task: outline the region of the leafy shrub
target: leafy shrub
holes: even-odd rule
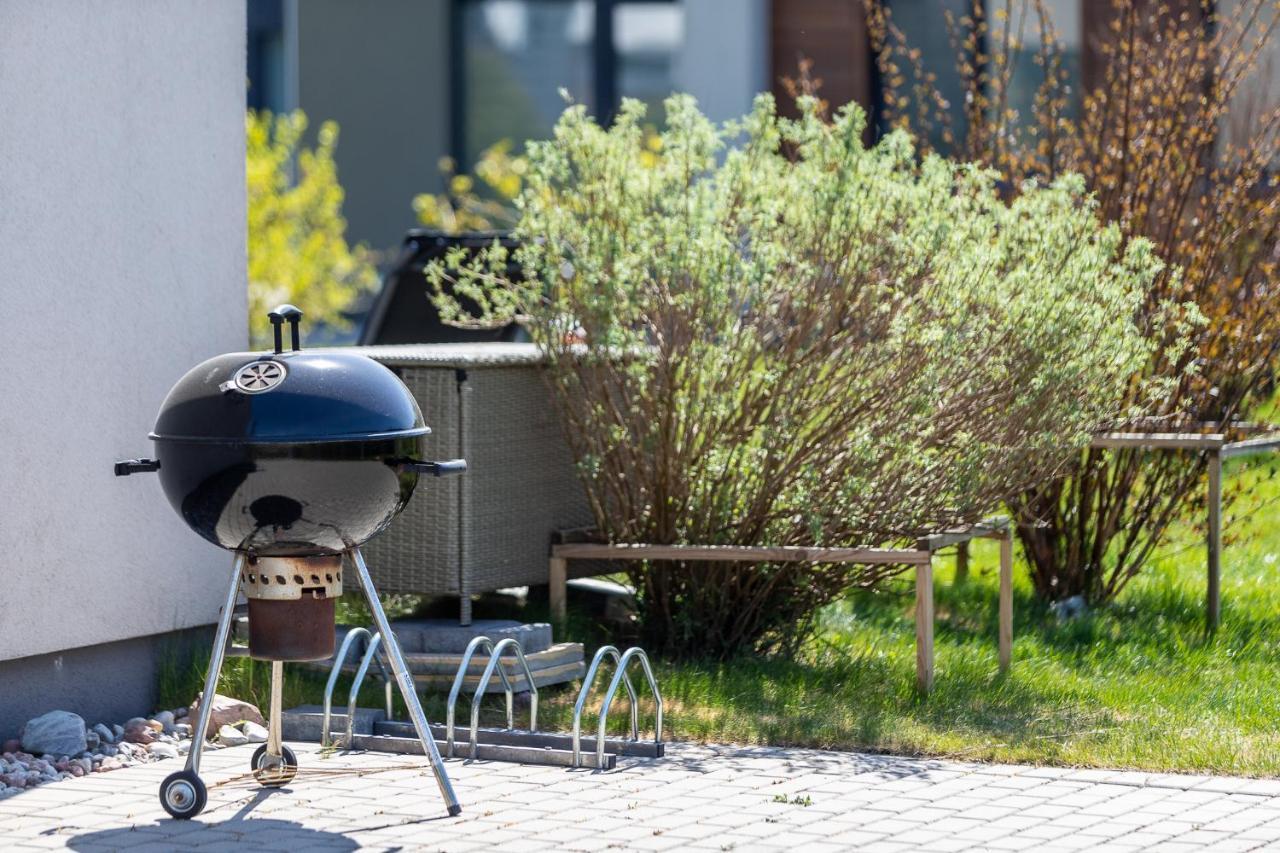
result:
[[[414,197],[413,206],[421,225],[450,233],[490,230],[511,226],[515,219],[514,201],[521,193],[523,176],[527,168],[527,159],[522,155],[512,153],[512,143],[508,140],[502,140],[483,150],[474,168],[474,176],[457,172],[457,165],[451,157],[443,157],[438,165],[445,180],[447,191],[439,194],[424,193]]]
[[[719,129],[701,115],[690,97],[672,96],[657,157],[643,139],[641,104],[626,102],[613,128],[598,127],[578,105],[563,113],[552,141],[531,143],[516,233],[524,279],[506,280],[507,253],[497,245],[470,262],[461,251],[427,269],[442,315],[456,323],[500,324],[522,315],[553,365],[550,373],[599,528],[613,542],[854,546],[893,544],[926,530],[975,520],[1000,500],[1056,473],[1099,421],[1115,416],[1114,402],[1153,346],[1132,321],[1160,265],[1144,240],[1123,245],[1119,228],[1101,226],[1076,177],[1025,189],[1011,205],[1000,200],[991,173],[929,155],[920,162],[906,133],[894,133],[872,149],[861,144],[865,116],[852,105],[826,125],[806,98],[801,121],[779,120],[767,95],[743,121]],[[856,584],[872,584],[888,572],[882,567],[657,563],[628,566],[639,593],[647,643],[668,653],[718,655],[791,646],[804,636],[816,609]],[[481,307],[471,316],[443,285]]]
[[[1099,200],[1099,214],[1118,225],[1126,240],[1147,237],[1166,264],[1141,304],[1137,321],[1156,341],[1166,332],[1155,319],[1172,299],[1192,303],[1207,320],[1195,327],[1188,349],[1155,349],[1139,378],[1160,378],[1168,392],[1145,420],[1112,426],[1162,431],[1214,429],[1231,433],[1230,421],[1248,415],[1272,394],[1280,350],[1280,182],[1275,169],[1280,130],[1272,66],[1264,58],[1273,46],[1280,12],[1271,0],[1242,0],[1220,16],[1210,4],[1109,0],[1094,11],[1106,24],[1088,37],[1100,70],[1082,97],[1069,76],[1056,25],[1042,0],[1005,0],[994,20],[980,14],[949,19],[957,48],[956,75],[963,85],[964,134],[935,107],[944,103],[918,52],[901,36],[884,2],[866,0],[891,124],[941,136],[962,157],[996,170],[1015,189],[1028,177],[1078,173]],[[1080,594],[1097,603],[1115,596],[1147,561],[1174,519],[1203,494],[1204,457],[1193,453],[1095,452],[1079,453],[1064,476],[1026,491],[1013,502],[1037,592],[1049,600]],[[1028,83],[1013,54],[1028,43],[1037,44],[1033,105],[1019,112],[1010,92]],[[1122,400],[1131,404],[1145,386],[1136,380]]]
[[[299,147],[308,122],[301,111],[280,115],[249,110],[246,116],[249,305],[250,335],[255,345],[265,345],[272,336],[265,313],[282,302],[296,302],[307,312],[309,324],[321,323],[343,329],[349,324],[344,312],[360,294],[377,284],[377,273],[366,247],[348,245],[341,211],[344,195],[338,180],[334,156],[339,130],[333,121],[322,124],[314,150]]]

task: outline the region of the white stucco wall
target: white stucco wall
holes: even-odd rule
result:
[[[184,371],[203,358],[246,345],[245,216],[243,117],[245,101],[245,8],[243,2],[210,3],[0,0],[0,543],[0,661],[212,622],[229,573],[230,557],[189,532],[165,501],[155,476],[113,477],[112,461],[152,453],[147,435],[164,394]]]

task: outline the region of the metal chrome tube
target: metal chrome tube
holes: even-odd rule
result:
[[[377,655],[378,646],[383,636],[379,632],[372,636],[353,681],[349,694],[344,744],[346,749],[351,749],[356,708],[360,689],[368,671],[370,665]]]
[[[503,651],[509,648],[514,649],[517,659],[523,670],[531,692],[530,731],[537,732],[537,713],[538,697],[537,688],[519,642],[513,638],[507,638],[502,640],[493,647],[490,657],[473,697],[471,711],[471,758],[476,760],[478,753],[478,728],[480,703],[495,670],[502,672],[500,657]],[[513,697],[508,683],[507,706],[508,730],[514,729]],[[502,680],[506,682],[505,672]]]
[[[348,631],[334,659],[334,663],[326,685],[323,700],[322,726],[320,738],[321,748],[329,747],[332,703],[332,696],[338,678],[345,663],[348,651],[355,639],[359,636],[370,637],[370,632],[366,629],[359,626]],[[390,717],[390,680],[388,679],[387,691],[388,717]]]
[[[211,656],[200,701],[199,713],[192,734],[192,741],[185,765],[186,769],[198,774],[200,762],[217,685],[218,679],[230,633],[230,629],[241,580],[241,573],[245,564],[245,555],[241,552],[236,552],[231,579],[215,634]]]
[[[575,705],[573,720],[573,767],[581,767],[581,719],[585,704],[594,682],[600,665],[606,657],[612,658],[616,664],[621,664],[621,653],[615,646],[605,645],[597,650],[583,680],[581,689]],[[638,740],[638,710],[637,695],[628,675],[623,671],[623,683],[627,690],[631,708],[631,727],[633,740]]]
[[[418,698],[412,675],[404,659],[401,649],[379,600],[363,557],[358,547],[352,547],[348,552],[356,569],[359,584],[367,599],[377,629],[384,639],[385,648],[411,720],[422,743],[449,814],[453,817],[462,811],[452,787],[429,725]]]
[[[456,703],[464,682],[471,660],[478,649],[485,647],[492,656],[494,645],[487,636],[477,636],[470,641],[464,652],[448,697],[446,715],[446,757],[454,758]],[[509,728],[513,728],[513,689],[503,667],[498,669],[507,698]]]
[[[620,683],[625,675],[626,667],[632,658],[639,658],[655,701],[655,743],[660,743],[662,739],[663,717],[663,705],[657,682],[646,654],[640,647],[632,647],[623,653],[614,676],[604,697],[598,721],[597,744],[597,767],[603,767],[607,717],[612,700]]]
[[[283,662],[277,660],[271,662],[270,702],[268,724],[268,735],[266,755],[276,758],[282,757],[282,698]]]

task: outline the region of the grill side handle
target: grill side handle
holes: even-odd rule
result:
[[[452,459],[454,460],[432,461],[397,460],[393,463],[395,468],[402,473],[415,472],[421,475],[428,475],[437,477],[458,475],[467,472],[467,463],[465,459]]]
[[[135,473],[148,473],[160,470],[160,461],[145,458],[117,461],[114,465],[114,470],[115,476],[128,476]]]

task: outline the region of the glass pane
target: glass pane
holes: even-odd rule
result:
[[[1035,96],[1045,80],[1045,71],[1037,58],[1045,42],[1047,28],[1061,46],[1061,57],[1070,87],[1067,109],[1070,116],[1077,116],[1080,103],[1081,74],[1082,22],[1081,0],[1041,0],[1049,22],[1043,25],[1032,3],[1012,3],[1012,13],[1005,14],[1006,0],[988,0],[986,7],[992,29],[989,48],[995,52],[1003,42],[1007,29],[1012,39],[1011,58],[1012,76],[1008,94],[1008,106],[1018,112],[1018,124],[1024,128],[1034,122]]]
[[[684,10],[680,4],[665,2],[635,2],[616,6],[614,10],[614,40],[618,96],[642,100],[647,106],[647,120],[657,126],[664,124],[662,102],[673,90],[673,66],[683,45],[685,25]]]
[[[482,150],[505,138],[519,144],[529,138],[546,138],[565,104],[558,90],[565,88],[576,102],[592,105],[592,54],[594,23],[593,4],[588,0],[476,0],[462,4],[465,72],[464,102],[466,158],[463,169],[472,165]]]
[[[901,31],[908,47],[919,51],[921,71],[935,76],[934,85],[947,104],[945,113],[957,141],[964,138],[963,87],[957,68],[957,47],[953,45],[946,18],[948,11],[956,22],[967,13],[970,0],[891,0],[890,7],[893,22]],[[902,58],[897,62],[907,81],[900,93],[914,100],[907,109],[914,119],[917,108],[912,90],[915,82],[911,65]],[[931,110],[929,116],[934,125],[930,134],[930,143],[937,148],[944,148],[942,119]]]

